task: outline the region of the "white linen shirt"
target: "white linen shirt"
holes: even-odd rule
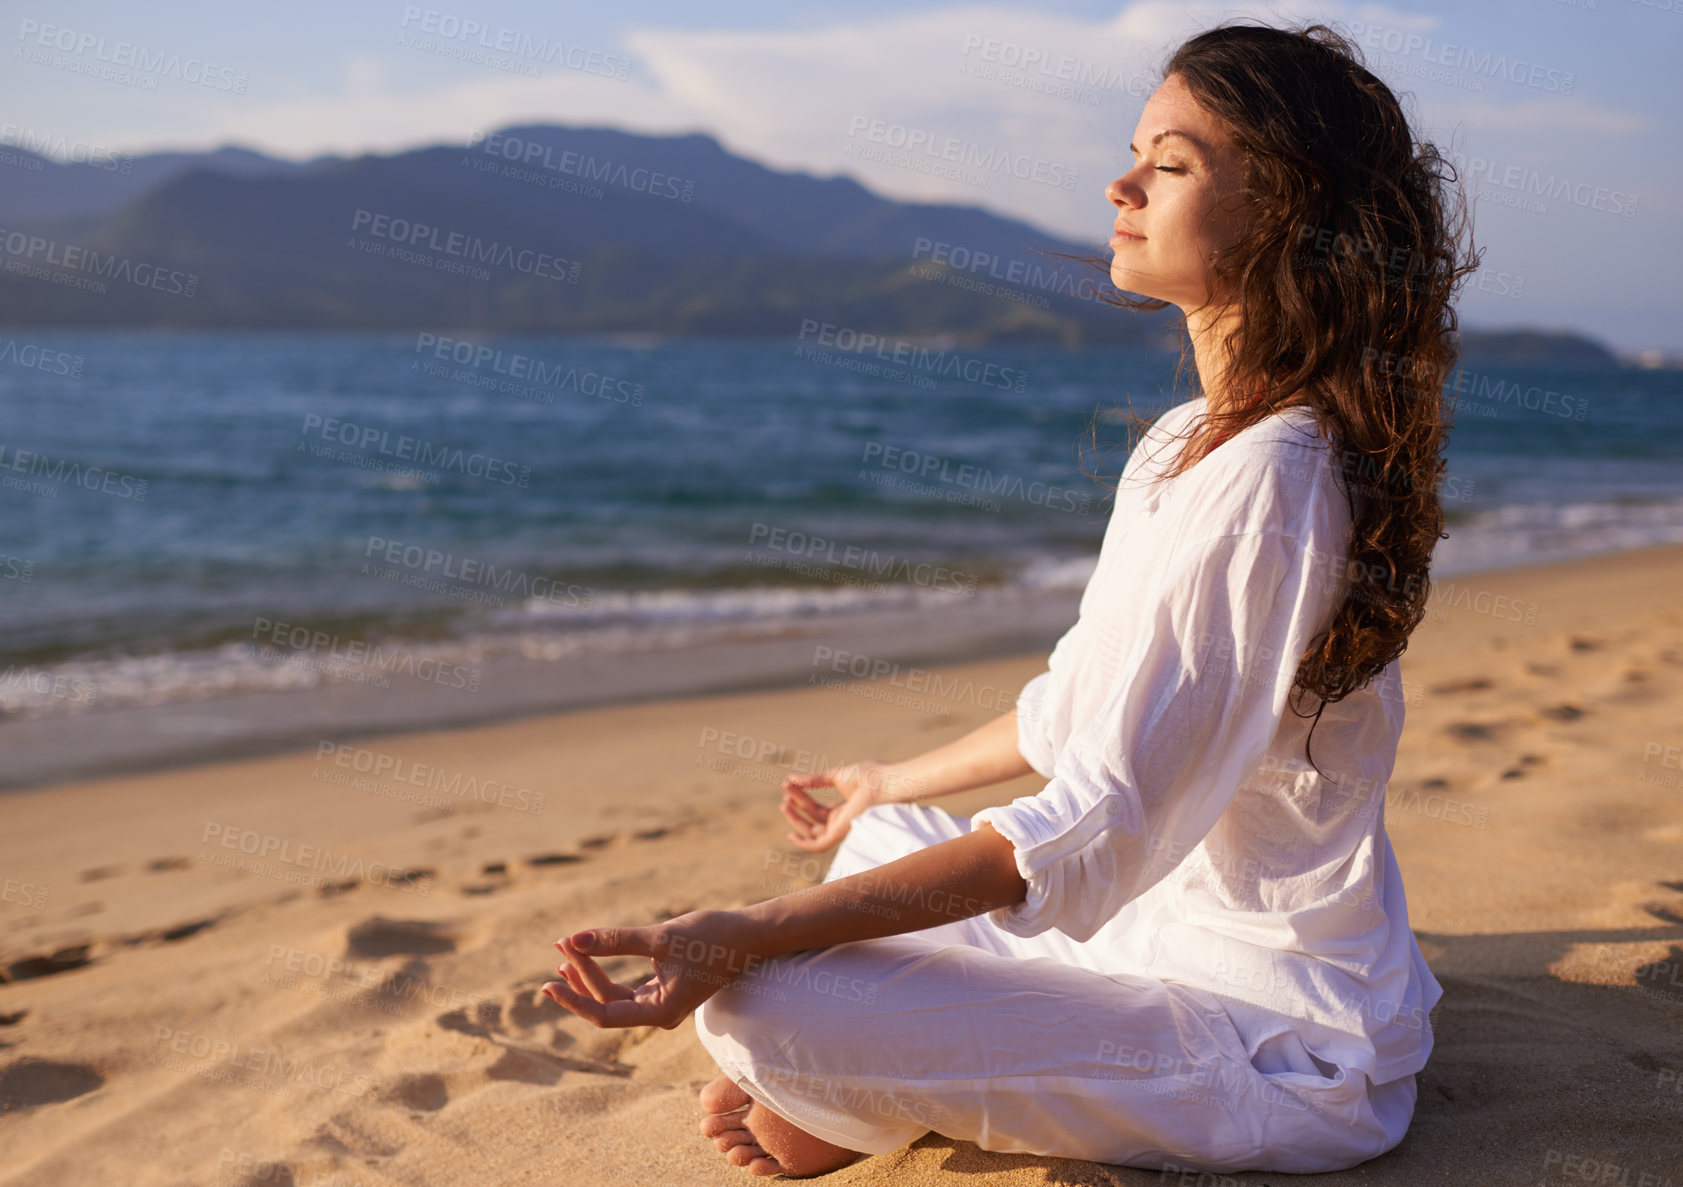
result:
[[[1400,875],[1384,828],[1383,805],[1404,718],[1398,663],[1392,662],[1370,685],[1325,709],[1313,733],[1312,767],[1303,748],[1317,700],[1293,699],[1310,714],[1301,718],[1286,702],[1301,657],[1344,599],[1351,513],[1337,475],[1337,457],[1306,408],[1290,407],[1235,435],[1177,478],[1147,483],[1172,461],[1205,402],[1201,397],[1167,411],[1132,452],[1077,620],[1018,699],[1018,749],[1048,784],[1040,793],[973,814],[1012,842],[1028,898],[988,916],[1002,929],[1025,938],[1054,928],[1078,942],[1085,962],[1104,972],[1142,973],[1217,993],[1256,1042],[1289,1028],[1316,1057],[1382,1084],[1423,1068],[1432,1046],[1428,1012],[1442,994],[1410,931]]]

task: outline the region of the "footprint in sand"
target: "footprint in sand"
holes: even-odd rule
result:
[[[440,1028],[492,1041],[504,1049],[496,1062],[484,1072],[488,1079],[552,1086],[568,1071],[627,1078],[634,1070],[607,1052],[595,1058],[568,1056],[518,1042],[534,1027],[555,1025],[560,1020],[553,1007],[536,989],[514,994],[505,1009],[503,1002],[481,1001],[473,1011],[453,1010],[435,1019]],[[552,1049],[573,1046],[574,1039],[556,1028],[550,1039]],[[521,1032],[512,1036],[508,1030]]]
[[[402,1076],[382,1095],[382,1099],[415,1110],[426,1112],[437,1112],[449,1103],[450,1097],[447,1085],[442,1077],[431,1073]]]
[[[16,1112],[73,1099],[103,1087],[104,1076],[90,1066],[33,1058],[23,1058],[0,1070],[0,1111]]]
[[[439,1016],[435,1020],[441,1028],[475,1037],[490,1038],[493,1032],[502,1032],[502,1004],[491,1001],[480,1001],[472,1011],[460,1009],[453,1010]]]
[[[161,932],[159,938],[166,942],[175,942],[188,938],[216,925],[217,919],[204,919],[181,924]]]
[[[1458,741],[1467,742],[1480,742],[1495,741],[1506,728],[1502,723],[1456,722],[1445,727],[1445,732]]]
[[[191,859],[183,857],[172,856],[155,859],[147,863],[146,868],[149,872],[164,872],[188,869],[192,864]]]
[[[1578,705],[1568,702],[1538,710],[1539,715],[1547,719],[1564,723],[1578,720],[1586,715],[1586,711]]]
[[[121,874],[122,866],[112,865],[114,866],[98,867],[82,871],[78,876],[81,882],[91,882],[106,879]]]
[[[1544,756],[1533,754],[1525,754],[1520,756],[1517,765],[1502,772],[1501,778],[1505,780],[1517,779],[1525,776],[1531,768],[1545,764],[1547,760]]]
[[[1434,694],[1444,695],[1487,690],[1494,687],[1493,682],[1486,678],[1479,677],[1445,682],[1430,686],[1428,691]]]
[[[527,864],[534,867],[544,867],[575,863],[585,860],[582,856],[574,854],[553,853],[531,857],[525,859]]]
[[[54,975],[83,967],[91,963],[88,944],[58,950],[48,955],[28,957],[7,965],[0,981],[18,981]]]
[[[397,955],[423,956],[450,953],[456,951],[456,939],[443,924],[424,920],[397,920],[376,916],[354,925],[347,931],[347,955],[373,959]]]

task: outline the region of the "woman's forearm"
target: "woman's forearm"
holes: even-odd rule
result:
[[[545,983],[543,993],[598,1027],[676,1026],[709,997],[772,958],[789,953],[917,931],[1023,902],[1028,885],[1017,871],[1013,845],[985,823],[964,836],[932,846],[876,868],[736,910],[698,910],[651,926],[591,928],[555,942],[568,963],[557,970],[562,979]],[[634,988],[615,983],[597,961],[616,954],[652,957],[656,974]]]
[[[745,946],[754,957],[767,958],[791,952],[917,931],[1025,901],[1028,885],[1017,870],[1013,845],[986,823],[969,834],[916,851],[900,859],[860,873],[784,895],[736,911],[746,928]]]
[[[1033,772],[1031,765],[1022,757],[1017,744],[1018,717],[1016,710],[998,717],[954,741],[906,761],[889,764],[878,802],[894,802],[935,797],[999,783]]]

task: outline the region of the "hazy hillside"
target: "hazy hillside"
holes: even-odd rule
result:
[[[811,320],[881,334],[956,334],[973,341],[1168,343],[1170,317],[1129,315],[1091,298],[1104,273],[1041,252],[1084,253],[1051,233],[974,207],[895,202],[851,180],[777,171],[731,153],[708,135],[642,136],[608,128],[510,127],[468,144],[294,164],[238,148],[57,164],[13,147],[0,191],[0,226],[33,238],[9,237],[0,275],[0,322],[14,325],[357,329],[425,326],[556,333],[624,331],[719,335],[785,335]],[[1468,363],[1612,364],[1611,352],[1580,336],[1522,329],[1465,335]]]

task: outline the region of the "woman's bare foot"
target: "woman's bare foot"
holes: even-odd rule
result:
[[[855,1161],[863,1155],[814,1137],[754,1101],[728,1077],[721,1076],[703,1087],[698,1097],[705,1114],[698,1129],[703,1136],[715,1139],[715,1145],[731,1163],[757,1175],[783,1174],[792,1177],[807,1177],[829,1173]]]

